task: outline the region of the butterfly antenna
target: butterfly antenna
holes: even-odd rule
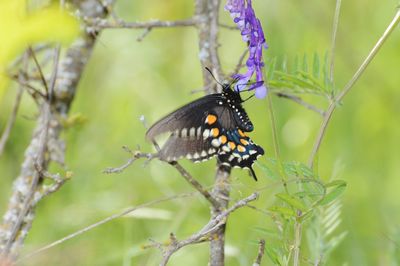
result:
[[[210,73],[210,74],[217,83],[223,87],[224,87],[224,85],[218,81],[214,75],[213,74],[211,70],[207,67],[204,68]]]
[[[255,94],[252,94],[252,95],[247,98],[248,99],[243,100],[243,102],[245,102],[255,96]]]

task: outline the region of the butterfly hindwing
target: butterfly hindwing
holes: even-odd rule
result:
[[[236,167],[245,169],[249,169],[251,174],[256,181],[257,179],[254,170],[253,171],[252,166],[259,156],[264,155],[264,150],[260,146],[256,144],[240,129],[229,131],[224,132],[227,140],[225,144],[221,145],[219,154],[218,159],[221,164],[225,164],[231,167]]]

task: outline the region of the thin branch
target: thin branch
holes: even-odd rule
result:
[[[320,127],[319,132],[313,147],[308,163],[310,167],[313,167],[314,160],[317,154],[321,144],[329,122],[338,104],[346,95],[353,87],[357,80],[358,80],[384,43],[399,23],[400,21],[400,9],[398,9],[394,17],[391,22],[377,42],[361,65],[353,76],[343,89],[333,100],[325,114],[323,121]]]
[[[160,161],[165,162],[174,167],[181,175],[189,183],[198,191],[214,206],[219,206],[219,203],[196,179],[191,176],[189,172],[182,167],[179,163],[174,161],[172,162]],[[158,158],[158,154],[148,153],[143,153],[139,151],[132,152],[128,147],[124,146],[124,150],[130,153],[132,156],[126,163],[119,167],[113,168],[109,167],[102,172],[108,174],[115,173],[119,173],[123,171],[138,159],[142,158],[146,158],[150,160],[154,158]],[[158,144],[154,141],[154,145],[159,148]]]
[[[295,222],[294,228],[295,232],[294,254],[293,260],[293,264],[294,266],[298,266],[300,262],[300,250],[302,234],[302,224],[300,220],[299,222],[299,216],[300,218],[302,214],[300,210],[297,210],[297,216]]]
[[[31,207],[31,201],[36,190],[40,177],[40,173],[36,170],[31,178],[31,183],[29,187],[29,191],[24,199],[21,210],[18,215],[17,219],[12,228],[9,236],[7,240],[4,248],[0,253],[8,255],[10,251],[12,245],[15,240],[18,233],[26,215]],[[38,147],[39,147],[35,164],[42,166],[45,162],[45,154],[47,146],[47,141],[49,125],[50,117],[50,106],[44,102],[42,113],[42,123],[40,134]]]
[[[33,205],[33,197],[37,189],[39,182],[39,180],[42,176],[40,171],[36,170],[33,176],[29,191],[23,203],[21,211],[18,216],[17,220],[13,226],[10,236],[6,242],[4,250],[2,251],[4,254],[8,254],[25,217]],[[48,149],[48,133],[50,125],[51,116],[51,110],[50,103],[44,102],[41,110],[43,115],[41,135],[39,141],[39,149],[36,160],[35,165],[36,166],[40,167],[40,169],[44,168],[44,165],[46,162],[45,156]],[[46,97],[52,97],[54,89],[56,77],[57,77],[58,65],[60,49],[60,45],[55,51],[55,57],[52,74],[51,73],[50,89],[48,86],[46,81],[41,67],[37,60],[35,53],[31,47],[27,48],[34,61],[40,74],[43,84],[46,90]],[[61,182],[58,184],[51,188],[47,193],[48,194],[57,190],[65,182]]]
[[[248,53],[248,49],[245,49],[245,50],[240,57],[238,62],[234,70],[233,74],[237,74],[243,66],[243,62],[245,58]]]
[[[265,241],[266,240],[262,239],[259,241],[259,245],[258,254],[255,261],[254,260],[253,266],[260,266],[261,264],[262,259],[265,251]]]
[[[42,187],[38,182],[40,175],[34,165],[38,165],[45,171],[51,162],[63,162],[64,148],[63,142],[60,137],[63,127],[61,123],[62,119],[66,117],[68,113],[76,91],[78,81],[79,81],[85,65],[90,55],[95,43],[94,37],[88,34],[82,36],[74,42],[68,48],[63,59],[60,64],[54,91],[54,98],[51,107],[47,100],[41,106],[42,110],[35,128],[30,142],[26,149],[24,160],[21,166],[20,173],[15,179],[12,192],[6,212],[3,217],[3,221],[0,227],[0,249],[2,252],[9,253],[12,259],[16,259],[20,249],[24,242],[31,228],[35,215],[35,206],[33,204],[32,195],[39,191]],[[80,13],[88,17],[104,17],[107,15],[104,9],[100,8],[98,4],[95,0],[74,1]],[[43,140],[44,132],[47,132],[45,145],[43,145]],[[41,74],[41,78],[43,85],[47,82]],[[44,146],[47,150],[43,156]],[[49,90],[46,90],[46,95],[48,96]],[[47,130],[49,124],[51,129]],[[37,71],[42,71],[39,67]],[[35,64],[39,65],[36,60]]]
[[[217,164],[217,171],[215,175],[215,179],[214,188],[212,192],[213,197],[217,199],[220,205],[216,206],[212,206],[211,211],[211,217],[217,217],[224,209],[228,208],[229,203],[230,183],[229,179],[230,177],[231,168],[224,165]],[[215,232],[215,236],[211,239],[210,246],[210,256],[209,254],[210,262],[209,266],[217,266],[224,265],[225,249],[225,235],[226,225],[224,224]]]
[[[17,262],[23,261],[47,250],[61,244],[66,241],[76,237],[93,229],[111,221],[131,213],[139,209],[151,206],[168,201],[174,200],[179,198],[183,198],[190,197],[197,193],[184,193],[186,194],[175,195],[155,200],[142,204],[137,206],[131,207],[121,212],[108,217],[81,229],[60,239],[40,248],[20,258]]]
[[[183,247],[191,244],[200,243],[208,240],[213,238],[213,236],[221,226],[224,226],[229,215],[236,210],[246,205],[250,202],[256,200],[258,197],[258,193],[254,193],[249,196],[245,198],[238,201],[232,206],[211,219],[203,228],[193,235],[185,240],[179,241],[176,240],[171,242],[165,249],[163,253],[163,258],[160,264],[162,266],[167,264],[171,256],[177,251]]]
[[[49,92],[49,88],[48,86],[44,75],[42,71],[42,69],[36,57],[34,50],[33,51],[32,47],[29,47],[28,49],[34,61],[38,71],[40,75],[41,80],[46,92],[46,94],[47,96]]]
[[[331,82],[332,83],[333,83],[334,75],[335,51],[336,45],[336,41],[338,25],[340,12],[341,2],[341,0],[336,0],[336,5],[334,18],[333,23],[332,37],[331,48],[330,57],[331,55],[330,62],[330,73],[329,78]]]
[[[20,75],[11,75],[10,78],[15,81],[23,88],[27,89],[28,93],[35,99],[38,94],[42,99],[46,99],[47,98],[45,94],[44,94],[39,90],[37,89],[27,82],[25,78],[22,78],[22,73],[18,74]]]
[[[22,97],[24,89],[23,90],[22,85],[18,90],[13,108],[4,130],[1,136],[0,141],[0,156],[1,156],[4,150],[6,144],[9,138],[11,131],[16,120],[17,115]]]
[[[294,101],[294,102],[299,104],[310,110],[315,112],[321,115],[322,116],[324,116],[325,112],[322,110],[302,100],[300,97],[284,93],[279,92],[275,94],[279,97],[288,99]]]
[[[240,29],[236,26],[233,26],[221,23],[217,24],[222,28],[223,28],[231,30],[238,30]]]
[[[188,182],[198,191],[215,207],[219,207],[221,205],[220,204],[215,197],[212,196],[203,186],[186,171],[178,162],[170,162],[169,164],[173,166],[174,168],[178,170],[178,171],[185,179]]]
[[[67,172],[66,174],[67,175],[62,177],[60,174],[52,174],[42,169],[40,169],[40,166],[37,166],[40,174],[41,178],[47,178],[52,180],[54,184],[48,185],[42,185],[39,191],[36,192],[32,201],[32,205],[35,205],[45,197],[59,190],[64,184],[67,181],[71,178],[72,174],[71,172]]]
[[[150,33],[153,28],[151,27],[147,28],[146,28],[144,32],[138,37],[137,38],[136,40],[139,42],[143,41],[144,38]]]
[[[149,160],[156,157],[157,155],[158,154],[148,153],[143,153],[139,151],[132,152],[130,149],[125,146],[124,145],[123,149],[131,154],[132,156],[126,163],[119,167],[114,167],[116,168],[110,167],[106,168],[103,172],[103,173],[108,174],[116,173],[120,173],[122,172],[134,162],[138,159],[142,158],[146,158]]]
[[[189,27],[196,26],[198,20],[194,18],[189,19],[170,21],[155,20],[143,22],[126,22],[122,20],[111,21],[107,20],[95,20],[91,22],[88,22],[89,26],[95,28],[96,30],[103,29],[115,29],[122,28],[139,29],[160,28],[183,27]]]
[[[52,102],[54,94],[54,90],[56,82],[58,71],[59,66],[60,48],[60,44],[57,44],[56,48],[54,50],[53,69],[50,79],[50,85],[48,95],[47,95],[50,102]]]

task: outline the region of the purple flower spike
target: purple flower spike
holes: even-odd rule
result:
[[[263,48],[267,49],[268,47],[266,43],[262,27],[260,22],[257,18],[253,9],[252,6],[251,0],[227,0],[227,4],[225,6],[225,10],[229,11],[233,20],[241,31],[243,41],[248,43],[249,56],[246,62],[247,70],[246,74],[236,74],[232,77],[238,80],[234,88],[239,91],[245,90],[255,71],[256,75],[256,82],[249,87],[249,90],[256,89],[255,95],[259,98],[264,98],[267,93],[267,89],[264,84],[262,72],[262,68],[264,65],[262,55]]]

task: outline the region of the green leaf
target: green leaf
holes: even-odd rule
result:
[[[308,63],[307,54],[304,54],[303,59],[303,64],[302,68],[304,72],[308,72]]]
[[[283,72],[287,72],[287,60],[286,56],[284,56],[282,62],[282,70]]]
[[[336,186],[345,186],[348,184],[343,180],[335,180],[326,184],[325,185],[326,188]]]
[[[262,227],[254,227],[253,230],[262,234],[272,236],[276,236],[277,234],[278,233],[274,230],[269,229]]]
[[[282,81],[287,81],[292,82],[291,86],[288,86],[289,88],[294,86],[293,85],[296,85],[300,87],[311,89],[317,91],[321,91],[321,87],[317,86],[311,82],[307,82],[310,80],[306,80],[296,75],[288,74],[284,72],[279,71],[275,71],[275,74],[278,74],[280,79],[284,80]]]
[[[307,208],[303,203],[302,201],[286,193],[279,193],[275,196],[289,204],[291,206],[304,212],[305,210],[306,212]]]
[[[281,214],[285,216],[291,217],[295,217],[296,215],[293,209],[285,207],[277,206],[272,206],[268,209],[272,212],[275,212]]]
[[[313,64],[313,77],[318,78],[319,78],[320,68],[320,59],[317,53],[314,53]]]
[[[268,70],[267,75],[268,80],[270,80],[274,78],[274,73],[276,66],[276,58],[273,58],[270,62],[268,66]]]
[[[324,85],[325,85],[324,87],[328,88],[330,84],[329,73],[329,67],[328,52],[326,52],[324,58],[323,73]]]
[[[312,209],[311,211],[309,211],[303,214],[300,218],[300,222],[303,222],[312,217],[314,213]]]
[[[275,265],[282,265],[279,258],[279,253],[276,248],[268,244],[265,246],[265,250],[267,255]]]
[[[334,188],[333,189],[333,190],[326,194],[326,195],[319,203],[320,205],[324,205],[328,204],[339,197],[344,191],[346,188],[347,184],[345,182],[340,184]]]
[[[258,161],[256,162],[259,167],[260,165],[261,170],[268,176],[266,177],[269,177],[275,180],[279,180],[280,178],[280,176],[276,173],[277,172],[273,170],[267,165]]]

